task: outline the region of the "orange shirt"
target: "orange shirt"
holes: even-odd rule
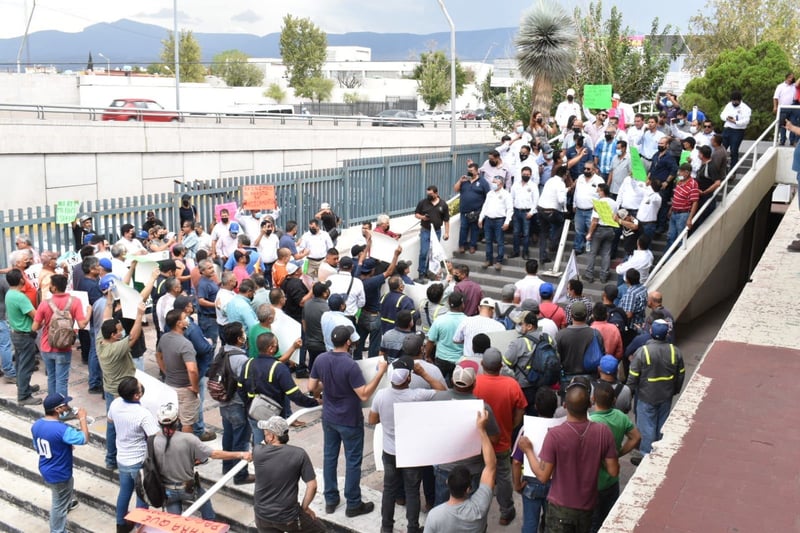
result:
[[[482,399],[492,407],[500,432],[500,439],[494,446],[495,452],[500,453],[509,451],[511,447],[511,436],[513,429],[513,416],[515,408],[523,410],[529,405],[516,379],[507,376],[480,374],[477,378],[473,393],[478,398]]]
[[[273,287],[279,288],[282,284],[288,274],[286,264],[282,264],[276,261],[273,265],[272,270],[273,283]]]

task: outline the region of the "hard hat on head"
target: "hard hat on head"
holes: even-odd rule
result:
[[[157,417],[159,424],[164,425],[170,425],[177,421],[179,414],[178,406],[175,404],[170,402],[163,405],[159,408],[158,412]]]

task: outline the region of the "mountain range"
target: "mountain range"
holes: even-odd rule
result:
[[[96,66],[102,66],[106,61],[99,53],[109,59],[112,68],[128,65],[146,65],[160,62],[162,43],[170,31],[164,27],[122,19],[116,22],[93,24],[77,34],[50,30],[31,33],[28,37],[28,45],[21,58],[22,65],[54,65],[60,69],[80,70],[86,67],[90,51]],[[354,32],[342,34],[328,34],[328,45],[333,46],[362,46],[371,48],[373,61],[413,60],[429,48],[449,50],[450,34],[446,32],[427,34]],[[456,32],[456,54],[461,61],[491,61],[496,58],[514,56],[513,38],[517,28],[498,28],[494,29]],[[217,53],[235,48],[253,57],[280,57],[279,46],[280,32],[261,36],[249,34],[215,33],[193,33],[201,48],[202,60],[208,63]],[[16,60],[22,37],[0,39],[0,63],[8,71],[16,70]]]

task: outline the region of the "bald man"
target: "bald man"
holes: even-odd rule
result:
[[[648,293],[647,307],[651,310],[645,321],[645,328],[648,332],[653,321],[652,312],[658,310],[664,314],[663,319],[667,321],[670,326],[669,332],[666,340],[669,342],[674,342],[675,336],[675,319],[671,312],[663,306],[663,300],[662,293],[656,290]]]

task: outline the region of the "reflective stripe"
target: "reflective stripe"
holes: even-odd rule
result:
[[[673,375],[666,377],[659,377],[647,378],[647,381],[650,382],[671,381],[676,377]],[[642,346],[646,357],[646,361],[647,365],[651,365],[650,357],[648,349],[646,345]],[[670,344],[671,356],[671,361],[674,366],[675,364],[675,348],[673,344]],[[638,377],[639,375],[632,371],[629,371],[630,374]],[[680,371],[685,373],[685,368]]]
[[[386,323],[393,324],[395,323],[395,320],[383,317],[381,317],[381,321]],[[399,309],[399,305],[405,296],[403,293],[398,299],[395,306],[396,309]],[[381,305],[382,305],[386,297],[389,293],[388,292],[382,296],[380,301]],[[413,310],[412,313],[413,315]]]
[[[647,381],[650,382],[669,381],[673,380],[675,376],[670,376],[668,377],[648,378]]]
[[[291,389],[285,392],[286,395],[289,395],[299,390],[299,386],[296,386]]]
[[[646,364],[649,366],[651,364],[649,352],[646,345],[643,347],[646,358]]]
[[[674,366],[676,362],[675,359],[675,350],[674,345],[670,344],[671,354],[671,362]]]
[[[629,370],[629,374],[633,376],[638,377],[640,376],[640,374],[633,371],[634,370]]]

